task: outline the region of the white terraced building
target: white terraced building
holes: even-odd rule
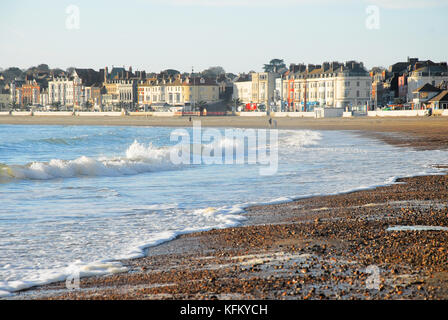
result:
[[[359,108],[361,109],[371,105],[371,93],[372,83],[370,75],[361,62],[349,61],[344,64],[336,62],[328,63],[324,63],[321,65],[307,65],[302,64],[290,66],[290,70],[285,75],[283,79],[283,101],[285,101],[290,111],[308,111],[313,107],[342,108],[348,108],[352,110]]]

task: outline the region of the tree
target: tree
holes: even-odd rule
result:
[[[24,72],[20,69],[16,67],[12,67],[3,71],[3,76],[6,82],[9,82],[15,79],[15,78],[19,78],[22,77],[23,73]]]
[[[273,72],[278,73],[281,69],[286,68],[286,66],[283,59],[272,59],[268,64],[264,64],[264,68],[263,66],[265,72]]]
[[[163,71],[162,70],[161,74],[165,74],[169,76],[173,76],[179,74],[180,74],[180,72],[174,69],[167,69]]]
[[[63,70],[59,68],[54,68],[56,69],[52,69],[51,71],[54,76],[58,76],[64,74],[64,71]]]
[[[48,72],[50,70],[48,65],[46,64],[41,64],[37,66],[37,69],[40,71]]]
[[[213,66],[215,67],[210,67],[202,72],[202,74],[204,77],[215,78],[221,75],[226,73],[223,67],[219,66]]]
[[[66,71],[68,75],[70,75],[74,72],[75,68],[76,67],[68,67]]]

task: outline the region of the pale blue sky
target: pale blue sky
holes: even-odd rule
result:
[[[196,70],[202,70],[210,66],[222,65],[227,72],[261,71],[263,64],[274,58],[283,58],[286,63],[320,63],[324,61],[340,61],[355,60],[362,61],[369,67],[380,65],[387,66],[397,61],[405,60],[409,56],[438,61],[448,61],[448,0],[246,0],[88,0],[18,0],[12,1],[0,0],[0,68],[15,66],[24,68],[43,63],[64,69],[71,66],[101,68],[107,65],[126,66],[158,72],[168,67],[189,72],[194,65]],[[76,5],[80,11],[80,29],[68,30],[66,26],[66,8],[70,5]],[[365,10],[370,4],[379,7],[379,30],[368,30],[365,25],[368,15]]]

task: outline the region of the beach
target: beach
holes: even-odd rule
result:
[[[19,293],[12,299],[444,299],[448,298],[447,242],[448,212],[447,206],[448,180],[446,175],[433,175],[398,179],[393,185],[335,195],[312,197],[285,203],[248,207],[245,214],[246,220],[242,226],[185,234],[171,241],[147,249],[146,257],[120,261],[128,268],[127,272],[105,276],[82,278],[78,290],[67,290],[64,282],[46,285]],[[307,119],[277,118],[277,128],[289,129],[332,130],[351,130],[365,136],[376,138],[395,146],[411,147],[420,150],[433,150],[446,149],[448,145],[448,118],[401,118]],[[0,124],[136,126],[185,127],[192,126],[188,118],[100,117],[16,117],[2,116]],[[205,127],[267,128],[269,118],[217,117],[194,117]],[[446,163],[437,163],[441,169],[448,168]],[[427,230],[421,226],[438,228]]]

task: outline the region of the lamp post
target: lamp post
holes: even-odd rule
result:
[[[193,83],[193,110],[195,113],[196,109],[195,88],[195,82],[194,71],[194,67],[192,67],[192,71]]]

